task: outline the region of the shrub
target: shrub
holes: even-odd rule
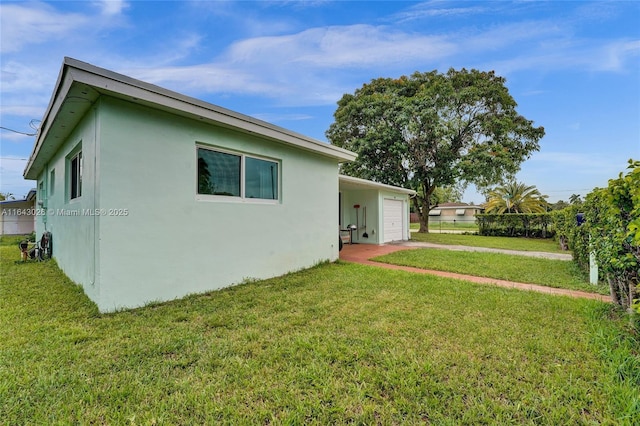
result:
[[[578,212],[575,205],[553,214],[560,241],[566,241],[574,256],[574,261],[583,268],[589,268],[589,254],[593,254],[598,265],[600,275],[609,285],[614,302],[626,309],[638,311],[638,305],[636,289],[640,276],[640,161],[629,160],[629,171],[626,175],[620,174],[618,178],[609,180],[608,188],[597,188],[587,196],[581,210],[584,214],[584,223],[579,225],[575,219]]]
[[[552,238],[555,234],[552,217],[549,213],[513,213],[491,214],[476,214],[476,217],[480,235],[491,236],[525,237],[532,238]]]

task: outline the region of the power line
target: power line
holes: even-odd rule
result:
[[[35,136],[37,135],[37,131],[36,133],[28,133],[19,131],[4,127],[5,126],[0,126],[0,129],[6,130],[12,132],[28,136]]]
[[[572,189],[558,190],[544,191],[547,192],[564,192],[587,191],[592,191],[593,188],[589,188],[591,189]]]

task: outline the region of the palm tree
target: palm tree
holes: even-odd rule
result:
[[[489,192],[488,202],[484,205],[487,213],[496,213],[500,214],[507,213],[542,213],[547,210],[548,204],[545,198],[548,196],[540,194],[535,186],[528,186],[523,183],[512,181]]]

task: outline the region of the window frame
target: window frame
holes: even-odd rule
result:
[[[82,197],[84,166],[84,159],[81,141],[66,157],[66,168],[65,179],[66,197],[68,202],[74,202],[78,200]],[[74,161],[78,159],[77,168],[74,169]],[[77,179],[73,176],[77,174]],[[74,189],[74,180],[76,185]]]
[[[52,197],[54,195],[55,189],[55,168],[54,168],[50,170],[49,175],[49,193]]]
[[[281,160],[269,157],[231,150],[214,146],[200,144],[196,144],[195,155],[196,162],[195,173],[195,186],[196,200],[203,201],[234,202],[244,203],[267,204],[281,204],[281,181],[282,169]],[[205,194],[199,193],[198,172],[198,163],[199,155],[198,150],[201,149],[240,157],[240,196]],[[275,199],[267,198],[252,198],[246,197],[246,159],[249,158],[274,163],[277,165],[276,182],[276,193],[277,195]]]

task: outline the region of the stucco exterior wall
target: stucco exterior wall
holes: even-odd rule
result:
[[[380,226],[379,191],[375,190],[364,189],[362,190],[342,190],[342,229],[346,229],[347,225],[351,224],[358,225],[359,229],[353,232],[353,241],[358,243],[373,244],[380,244],[382,239],[380,232],[382,228]],[[366,207],[366,229],[364,221],[364,210]],[[361,205],[357,212],[353,205]],[[364,237],[365,229],[368,235],[368,239]]]
[[[403,240],[410,240],[409,229],[409,212],[408,195],[391,191],[372,189],[341,189],[342,205],[341,215],[342,223],[341,229],[345,229],[350,224],[358,225],[358,232],[353,232],[354,238],[354,242],[365,244],[382,244],[384,233],[384,199],[402,200],[404,206],[403,213],[404,217]],[[366,207],[366,228],[364,222],[364,210]],[[353,205],[361,205],[357,212]],[[368,235],[368,239],[364,237],[365,229]]]
[[[338,184],[337,161],[263,139],[110,98],[100,100],[99,155],[99,181],[98,188],[101,210],[115,213],[101,216],[99,229],[100,261],[100,296],[96,301],[102,311],[139,306],[152,301],[164,301],[190,294],[222,288],[248,279],[273,277],[311,266],[325,260],[334,261],[339,256],[337,235]],[[197,144],[201,144],[270,158],[280,162],[280,199],[278,203],[242,202],[231,199],[204,200],[197,196]]]
[[[97,168],[94,160],[96,155],[96,132],[98,128],[96,109],[92,108],[83,118],[38,177],[36,206],[38,214],[36,218],[36,233],[38,240],[46,229],[52,233],[53,255],[60,267],[71,280],[82,285],[90,298],[96,301],[99,297],[98,267],[99,249],[96,232],[99,227],[99,217],[91,214],[99,205],[95,192]],[[78,150],[82,149],[83,161],[82,195],[74,200],[70,199],[68,179],[70,171],[68,156]],[[55,176],[52,180],[52,170]]]

